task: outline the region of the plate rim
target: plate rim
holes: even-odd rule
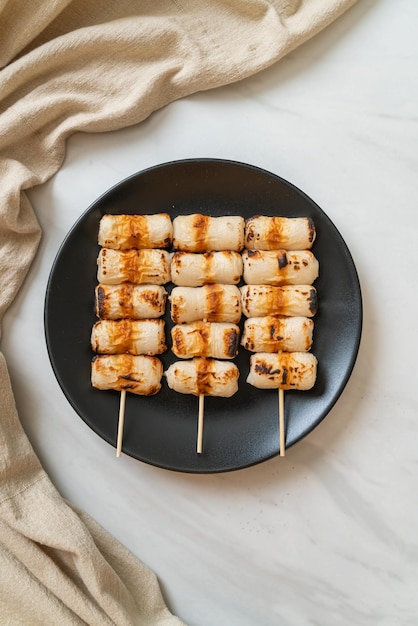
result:
[[[93,427],[80,413],[67,390],[54,357],[48,330],[48,303],[55,273],[62,253],[74,233],[92,211],[97,209],[98,205],[108,196],[131,181],[153,172],[175,166],[211,164],[221,166],[229,166],[252,170],[256,173],[274,179],[288,187],[308,201],[332,227],[347,258],[350,268],[351,276],[355,281],[358,303],[356,332],[353,340],[350,359],[347,364],[344,374],[339,380],[338,386],[332,397],[332,402],[325,406],[316,417],[304,431],[302,436],[286,445],[287,450],[304,439],[319,425],[335,406],[345,389],[355,367],[361,343],[363,328],[363,301],[361,285],[358,272],[351,253],[342,235],[332,219],[327,214],[311,197],[293,183],[279,175],[256,165],[231,159],[198,157],[172,160],[152,165],[129,175],[109,187],[94,200],[82,212],[67,232],[56,252],[49,274],[45,290],[44,305],[44,333],[48,355],[55,377],[66,399],[78,416],[96,435],[114,447],[116,443],[96,431]],[[180,468],[165,465],[161,462],[149,461],[124,450],[125,454],[137,460],[159,468],[183,473],[204,474],[222,473],[252,467],[280,455],[278,450],[262,458],[235,467],[205,468]]]

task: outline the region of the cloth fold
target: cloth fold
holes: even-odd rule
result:
[[[323,29],[357,1],[351,0],[164,0],[157,2],[122,0],[116,3],[94,3],[83,0],[32,0],[0,0],[0,249],[0,321],[22,284],[41,239],[40,228],[25,191],[50,179],[63,163],[66,139],[75,132],[106,132],[139,123],[154,111],[183,96],[241,80],[265,68]],[[5,361],[0,353],[0,612],[2,624],[132,624],[173,625],[182,623],[166,608],[155,574],[87,516],[64,501],[41,466],[19,422]]]

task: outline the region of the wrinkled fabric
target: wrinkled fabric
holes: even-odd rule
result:
[[[138,123],[166,104],[190,94],[237,81],[265,68],[320,31],[350,7],[357,0],[199,0],[91,2],[84,0],[0,0],[0,321],[16,295],[34,258],[42,233],[25,191],[48,180],[59,168],[64,160],[66,139],[75,132],[106,132]],[[4,357],[0,354],[0,617],[2,624],[63,625],[149,624],[173,626],[182,623],[166,608],[155,574],[86,515],[76,510],[60,496],[37,459],[19,421]]]

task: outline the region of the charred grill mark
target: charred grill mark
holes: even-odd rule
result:
[[[101,285],[100,284],[97,288],[96,293],[97,296],[96,301],[96,313],[97,317],[101,318],[105,316],[106,314],[107,307],[106,306],[106,298],[105,291]]]
[[[107,249],[106,248],[102,248],[100,252],[101,264],[101,270],[103,275],[105,275],[107,274],[106,265]]]
[[[194,217],[192,224],[193,229],[195,229],[195,250],[198,252],[204,252],[206,248],[206,244],[207,234],[210,222],[210,217],[205,215],[197,214]]]
[[[214,275],[213,266],[214,252],[210,251],[203,254],[204,264],[204,269],[203,273],[205,277],[205,282],[208,283],[214,283]]]
[[[312,218],[308,217],[307,219],[308,223],[308,239],[311,244],[312,244],[315,239],[316,235],[316,231],[314,223]]]
[[[178,268],[180,268],[182,265],[184,259],[183,259],[185,252],[177,251],[179,252],[175,252],[172,258],[172,263],[173,267]]]
[[[150,307],[154,309],[158,309],[160,305],[160,299],[159,294],[154,290],[150,289],[148,290],[144,290],[142,293],[143,301],[150,305]],[[164,294],[163,299],[164,297],[164,303],[166,298],[166,294]]]
[[[283,226],[284,223],[282,219],[278,217],[274,217],[267,220],[268,228],[267,226],[266,238],[268,242],[271,242],[272,247],[277,247],[282,244],[286,242],[284,241]]]
[[[197,371],[196,382],[197,390],[199,395],[209,395],[212,386],[211,383],[213,375],[211,371],[211,361],[203,358],[197,362]]]
[[[280,373],[281,369],[280,368],[276,369],[274,369],[271,365],[267,365],[265,361],[261,360],[257,360],[254,367],[254,371],[259,374],[264,376],[273,376]]]
[[[254,227],[251,219],[245,221],[245,235],[247,242],[251,242],[255,238]]]
[[[277,257],[277,259],[279,270],[285,269],[284,268],[288,265],[288,261],[287,256],[285,251],[279,251]]]
[[[120,379],[121,378],[128,381],[139,382],[131,373],[129,373],[125,375],[120,375]]]
[[[207,321],[216,321],[222,309],[223,296],[223,292],[217,285],[211,284],[207,286],[206,292],[207,306]]]
[[[246,253],[248,258],[260,258],[261,256],[260,251],[256,250],[247,250]]]
[[[161,387],[160,385],[153,385],[155,386],[150,386],[148,390],[148,393],[143,395],[156,395],[159,391]]]
[[[136,277],[138,269],[140,265],[140,260],[139,255],[136,250],[128,250],[121,259],[122,263],[123,269],[124,280],[128,282],[136,282]]]
[[[182,331],[178,328],[173,328],[171,333],[172,337],[173,345],[173,352],[176,354],[185,354],[186,350],[186,343],[184,340],[184,336]]]
[[[287,379],[288,371],[286,367],[284,365],[282,369],[281,383],[282,385],[286,385],[287,383]]]
[[[315,288],[311,288],[308,298],[309,308],[310,312],[314,315],[317,313],[318,307],[318,302],[317,293]]]
[[[225,354],[232,358],[237,355],[238,351],[239,339],[239,333],[235,329],[231,329],[224,333],[224,340]]]

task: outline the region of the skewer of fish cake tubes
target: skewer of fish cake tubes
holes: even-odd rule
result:
[[[161,389],[162,363],[155,355],[163,353],[167,348],[165,341],[165,322],[159,318],[165,313],[167,293],[163,285],[170,281],[170,253],[165,249],[171,246],[173,239],[173,224],[167,212],[149,215],[106,214],[99,220],[98,243],[101,247],[97,261],[97,274],[98,284],[95,290],[95,311],[99,321],[92,327],[91,340],[92,350],[99,354],[92,361],[92,385],[99,389],[113,389],[120,392],[116,453],[117,457],[121,456],[127,391],[139,395],[153,395]]]
[[[204,406],[205,396],[212,395],[230,396],[238,390],[238,368],[233,364],[218,359],[232,359],[238,352],[240,330],[237,324],[241,317],[241,296],[237,285],[241,279],[243,268],[242,258],[240,253],[244,246],[244,219],[240,216],[224,216],[215,218],[199,214],[177,216],[173,221],[173,246],[175,250],[171,264],[172,282],[176,285],[171,292],[171,319],[176,325],[172,330],[172,349],[175,355],[186,359],[192,357],[191,361],[177,362],[166,371],[168,385],[179,392],[198,394],[198,426],[196,452],[202,454],[203,440]],[[188,372],[188,385],[183,386],[179,381]]]
[[[226,386],[227,380],[222,379],[228,375],[234,380],[237,371],[236,366],[223,370],[223,362],[217,359],[233,359],[238,353],[240,330],[237,324],[241,317],[241,302],[239,289],[232,285],[209,284],[201,287],[175,287],[170,295],[171,307],[171,318],[175,325],[171,331],[173,353],[180,358],[188,359],[192,357],[196,374],[196,382],[191,382],[188,393],[193,393],[199,397],[197,443],[196,450],[198,454],[202,454],[203,440],[204,410],[205,395],[232,395],[230,388]],[[180,369],[177,377],[171,369],[167,379],[169,386],[179,391],[177,378],[182,374]]]
[[[310,217],[291,218],[258,215],[246,220],[244,233],[243,276],[246,284],[241,288],[242,310],[247,319],[244,323],[244,331],[241,343],[246,349],[255,353],[250,358],[250,372],[246,382],[260,388],[278,388],[280,456],[285,456],[285,418],[284,391],[291,388],[301,390],[312,387],[316,379],[316,358],[307,352],[312,346],[313,321],[309,319],[317,313],[317,293],[312,284],[319,275],[319,264],[311,249],[316,237],[314,221]]]

